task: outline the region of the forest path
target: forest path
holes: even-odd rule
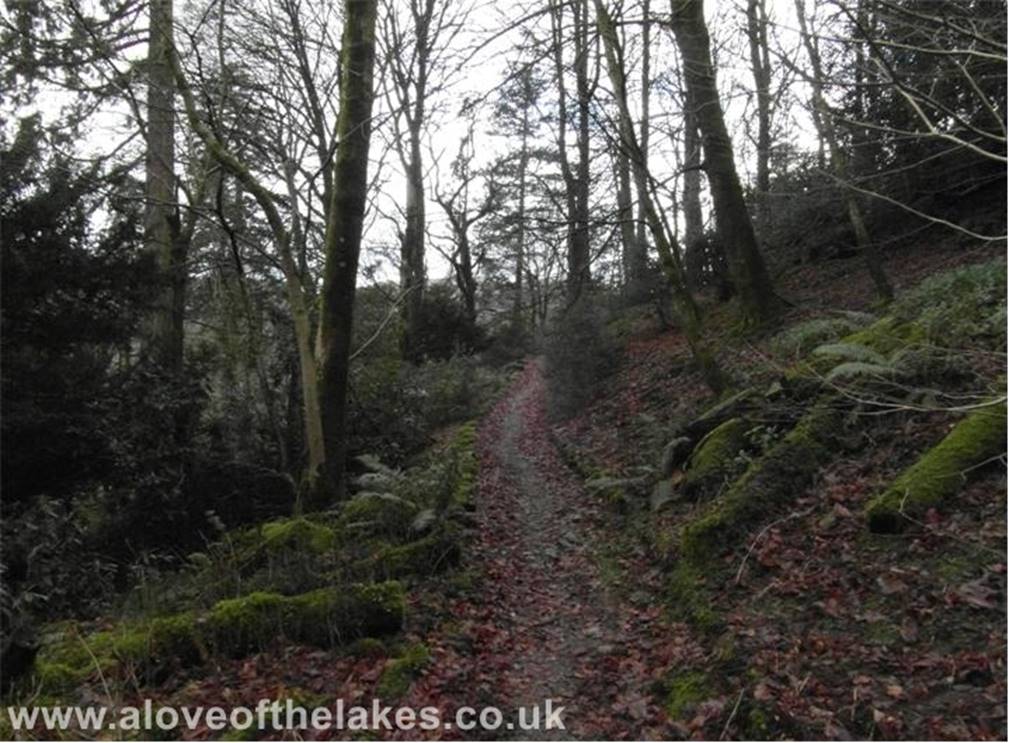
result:
[[[586,696],[586,684],[605,655],[613,653],[622,640],[617,607],[607,596],[593,555],[596,503],[585,494],[580,482],[566,466],[549,435],[545,406],[545,388],[541,362],[532,360],[483,423],[478,434],[481,473],[477,513],[481,529],[475,550],[491,588],[488,622],[503,632],[496,645],[510,651],[499,672],[500,702],[505,711],[544,704],[547,699],[565,707],[565,731],[522,731],[518,723],[507,736],[555,739],[579,738],[579,724],[598,714],[600,705],[610,706],[610,702]]]

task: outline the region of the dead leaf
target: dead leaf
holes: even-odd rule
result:
[[[877,582],[885,595],[892,595],[897,593],[901,593],[908,590],[908,585],[897,577],[889,574],[884,574],[877,577]]]
[[[912,643],[917,641],[919,634],[919,629],[917,623],[910,617],[905,617],[901,624],[900,633],[905,642]]]

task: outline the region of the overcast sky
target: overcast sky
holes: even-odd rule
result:
[[[549,31],[549,21],[542,14],[516,27],[516,21],[536,13],[543,3],[475,1],[465,29],[456,39],[457,56],[447,67],[452,72],[450,85],[431,100],[425,166],[429,168],[427,218],[433,241],[448,237],[447,223],[441,209],[431,198],[436,175],[445,186],[450,179],[449,166],[469,123],[459,115],[462,101],[480,97],[489,104],[480,108],[475,131],[476,166],[486,165],[509,148],[506,138],[494,134],[490,116],[497,91],[505,76],[507,59],[513,58],[525,27],[544,37]],[[708,1],[705,6],[711,32],[717,46],[719,85],[737,153],[737,164],[745,182],[751,178],[753,147],[747,143],[743,125],[753,106],[749,92],[753,87],[743,30],[745,0]],[[363,264],[379,259],[378,247],[395,244],[395,229],[381,214],[394,215],[406,191],[396,156],[382,157],[382,149],[389,140],[388,131],[378,131],[373,139],[373,161],[383,160],[383,185],[365,237]],[[108,152],[136,130],[126,105],[111,107],[95,114],[87,140],[79,144],[81,156]],[[657,84],[653,89],[651,117],[655,127],[650,149],[650,164],[660,174],[673,172],[673,142],[660,134],[662,129],[679,127],[674,106]],[[773,32],[787,49],[796,47],[793,0],[769,0]],[[652,78],[660,78],[677,65],[675,49],[668,32],[656,25],[652,35]],[[792,144],[806,149],[815,141],[804,110],[793,108],[777,122]],[[65,95],[51,90],[40,95],[36,104],[49,120],[56,118]],[[432,246],[427,250],[428,272],[432,279],[444,278],[450,271],[447,263]],[[386,262],[379,275],[395,280],[397,270]],[[379,115],[388,109],[380,94],[375,102]],[[135,46],[131,56],[142,59],[147,49]],[[552,132],[544,128],[545,145],[552,144]],[[545,59],[542,70],[549,76],[553,65]],[[799,90],[796,97],[804,103],[808,94]],[[608,88],[604,70],[600,78],[601,87]],[[636,40],[628,42],[635,59]],[[436,159],[440,167],[430,171]],[[636,20],[629,11],[627,21]]]

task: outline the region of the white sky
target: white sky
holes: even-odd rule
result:
[[[520,0],[505,2],[478,0],[464,32],[457,39],[456,47],[467,48],[479,43],[482,48],[454,75],[450,87],[431,100],[425,166],[431,169],[434,152],[440,164],[439,177],[444,186],[450,178],[449,167],[468,124],[459,114],[460,101],[484,95],[489,103],[480,112],[475,132],[476,167],[485,165],[507,150],[509,142],[491,133],[490,112],[496,96],[494,90],[504,79],[508,51],[519,42],[520,28],[501,34],[500,30],[528,14],[527,5]],[[719,84],[737,156],[737,165],[745,182],[751,177],[753,147],[747,143],[742,123],[751,106],[748,93],[753,87],[744,32],[745,0],[707,1],[706,10],[713,39],[718,48]],[[82,156],[107,152],[137,129],[126,105],[99,111],[90,122],[90,133],[79,149]],[[649,158],[659,177],[662,170],[673,170],[672,142],[659,133],[665,127],[678,128],[678,116],[655,86],[652,93],[653,133]],[[385,156],[384,184],[377,200],[382,212],[393,215],[404,199],[405,188],[396,155]],[[793,0],[768,0],[773,30],[786,48],[794,48],[796,41]],[[815,142],[804,109],[796,108],[779,115],[777,124],[794,144],[806,150]],[[652,34],[652,79],[677,66],[675,49],[668,33],[655,25]],[[377,258],[376,246],[395,243],[395,232],[387,220],[377,218],[370,221],[363,246],[362,265]],[[448,235],[447,222],[440,207],[431,198],[435,176],[433,171],[428,180],[427,217],[433,239]],[[37,104],[47,118],[55,119],[65,94],[49,91],[40,95]],[[428,272],[432,279],[444,278],[450,272],[447,262],[430,245],[427,252]],[[373,159],[377,161],[388,138],[378,130],[372,140]],[[549,30],[548,20],[543,16],[526,24],[545,36]],[[397,274],[395,268],[387,263],[379,275],[393,280]],[[380,94],[375,101],[379,115],[387,107]],[[136,59],[147,53],[140,45],[131,50]],[[551,75],[552,59],[543,61],[544,74]],[[601,88],[608,88],[604,68],[600,77]],[[807,94],[799,89],[797,96],[804,102]],[[480,194],[482,186],[477,182],[474,193]],[[633,12],[628,10],[626,20],[633,20]],[[640,79],[640,73],[632,72],[632,79]],[[544,129],[552,144],[553,133]],[[629,35],[638,33],[632,26]]]

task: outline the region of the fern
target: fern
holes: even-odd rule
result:
[[[867,362],[853,361],[841,363],[832,369],[826,376],[827,381],[835,381],[841,379],[864,378],[864,377],[887,378],[898,376],[900,372],[897,368],[884,361],[882,364]]]
[[[817,356],[826,356],[838,358],[844,361],[866,363],[881,366],[889,366],[888,360],[881,354],[863,345],[853,343],[837,342],[818,346],[812,353]]]

